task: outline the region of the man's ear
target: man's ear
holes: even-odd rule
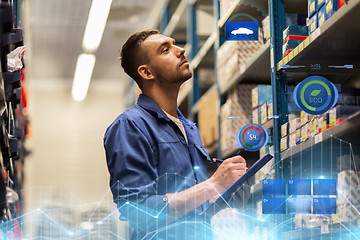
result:
[[[151,69],[150,69],[148,65],[140,65],[138,68],[138,73],[143,79],[148,80],[154,79],[154,76]]]

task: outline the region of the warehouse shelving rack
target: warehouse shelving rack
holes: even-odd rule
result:
[[[284,28],[284,20],[285,13],[306,13],[307,1],[303,0],[284,1],[280,0],[266,0],[250,1],[260,8],[268,10],[270,18],[270,38],[246,64],[245,70],[238,72],[227,82],[225,86],[220,88],[217,80],[203,89],[197,75],[199,67],[212,49],[214,53],[214,68],[216,77],[216,52],[224,41],[223,30],[226,21],[230,19],[236,12],[241,11],[242,4],[250,2],[245,0],[235,0],[227,12],[220,18],[219,0],[212,0],[214,22],[213,30],[203,41],[197,38],[196,19],[196,11],[199,4],[209,4],[209,1],[195,0],[181,0],[171,18],[168,10],[164,13],[166,21],[162,22],[163,33],[171,36],[180,21],[180,16],[187,12],[187,41],[184,48],[190,53],[190,64],[194,70],[194,78],[184,84],[180,90],[178,101],[179,107],[186,109],[190,119],[196,121],[196,115],[199,110],[199,100],[215,90],[218,94],[219,105],[229,91],[238,83],[246,82],[272,85],[273,103],[273,121],[266,124],[266,128],[273,129],[272,141],[274,145],[275,159],[275,178],[282,178],[287,170],[289,159],[306,156],[307,152],[314,149],[334,138],[340,137],[344,140],[359,142],[359,137],[355,135],[353,129],[359,129],[359,113],[350,117],[342,123],[331,128],[316,137],[312,137],[302,143],[291,148],[290,158],[289,151],[280,153],[280,126],[288,120],[288,85],[294,85],[308,76],[315,75],[321,75],[326,77],[334,83],[341,84],[345,83],[349,86],[360,79],[360,58],[358,54],[360,50],[360,24],[351,24],[358,22],[358,14],[360,10],[360,0],[350,0],[292,52],[282,59],[282,32]],[[300,236],[308,236],[319,237],[321,231],[315,228],[308,230],[298,230],[284,229],[278,233],[284,233],[284,239],[295,239]],[[236,154],[237,150],[232,151],[225,156],[221,156],[220,140],[207,148],[210,155],[221,157],[228,157]],[[330,234],[345,228],[335,224],[331,226]],[[262,184],[257,184],[253,189],[253,193],[260,193]],[[275,221],[282,222],[290,218],[278,217]]]

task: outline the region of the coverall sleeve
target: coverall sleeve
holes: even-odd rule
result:
[[[119,119],[107,129],[104,138],[104,144],[108,168],[110,175],[110,185],[114,201],[117,205],[120,214],[120,219],[128,221],[131,226],[139,231],[143,231],[147,228],[155,226],[159,227],[169,221],[168,216],[168,200],[166,195],[158,195],[157,182],[158,175],[156,165],[156,150],[144,133],[134,122],[128,119]]]

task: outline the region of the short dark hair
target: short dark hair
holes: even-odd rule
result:
[[[139,66],[143,64],[148,63],[149,59],[148,58],[147,52],[142,51],[141,46],[142,42],[152,35],[161,33],[158,30],[154,29],[142,30],[144,31],[137,32],[131,36],[129,38],[122,47],[120,54],[121,65],[126,73],[137,83],[141,90],[142,87],[141,78],[137,70]]]

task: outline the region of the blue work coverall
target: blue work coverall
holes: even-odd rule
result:
[[[131,239],[209,239],[209,224],[199,215],[208,205],[208,201],[180,219],[171,218],[168,214],[168,200],[166,194],[182,191],[194,185],[207,179],[205,163],[211,160],[203,145],[197,128],[194,123],[188,120],[177,110],[178,116],[185,129],[188,141],[188,145],[179,128],[151,98],[141,94],[136,105],[121,114],[107,129],[104,138],[104,143],[108,168],[110,175],[110,185],[114,200],[120,213],[120,219],[128,221],[134,231]]]

